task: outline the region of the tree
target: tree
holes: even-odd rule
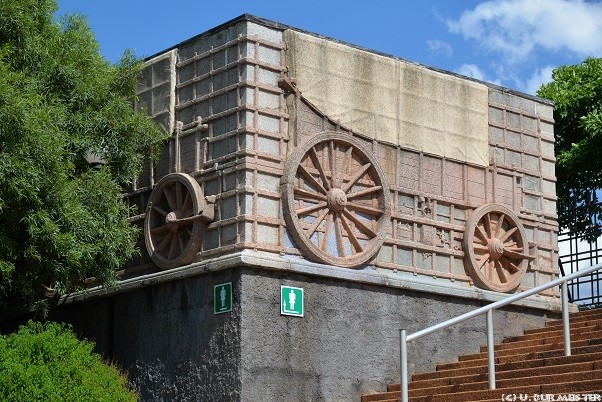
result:
[[[88,341],[81,341],[76,338],[70,327],[51,322],[43,324],[31,321],[22,327],[15,333],[0,337],[0,400],[7,401],[137,401],[137,395],[127,388],[126,378],[114,366],[103,363],[100,356],[92,352],[95,343]]]
[[[602,205],[599,201],[596,194],[602,187],[602,58],[588,58],[580,64],[571,66],[562,66],[554,70],[552,75],[553,81],[542,86],[537,92],[538,96],[554,100],[554,111],[556,146],[556,167],[559,223],[562,227],[592,242],[602,234]]]
[[[138,231],[126,221],[128,210],[121,199],[122,187],[138,174],[146,157],[154,152],[165,134],[146,115],[133,111],[132,104],[141,64],[127,51],[117,65],[110,65],[99,53],[99,48],[83,16],[67,16],[57,22],[53,16],[57,9],[56,0],[1,0],[0,5],[0,223],[0,308],[14,304],[39,300],[44,285],[53,288],[60,294],[80,289],[86,278],[95,277],[103,286],[115,283],[115,270],[136,252],[134,244]],[[86,155],[99,155],[106,163],[97,171],[86,162]]]

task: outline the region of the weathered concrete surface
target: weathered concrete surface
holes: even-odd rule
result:
[[[233,281],[234,289],[238,289],[239,273],[235,269],[192,278],[162,283],[107,297],[69,304],[53,312],[50,318],[72,323],[78,333],[97,341],[97,351],[115,362],[128,373],[131,382],[143,401],[206,401],[223,402],[240,400],[240,391],[238,369],[240,352],[239,331],[240,311],[237,307],[230,313],[213,315],[213,285]],[[237,294],[233,294],[235,306],[239,306]]]
[[[388,383],[398,382],[399,348],[398,328],[405,328],[412,332],[456,316],[480,306],[477,302],[453,297],[380,287],[326,278],[311,278],[297,274],[244,269],[241,278],[241,348],[241,401],[359,401],[361,394],[385,390]],[[459,353],[476,353],[481,345],[486,343],[485,318],[481,317],[443,332],[426,337],[409,346],[411,372],[420,372],[434,369],[436,363],[452,361]],[[499,311],[494,314],[495,339],[522,334],[523,329],[541,326],[545,320],[543,311],[524,308],[514,308],[506,311]],[[305,316],[302,318],[279,316],[280,284],[305,288]]]
[[[120,318],[114,322],[115,343],[113,356],[124,366],[128,368],[136,386],[144,400],[163,401],[175,400],[190,401],[234,401],[238,400],[238,311],[229,314],[213,315],[213,285],[227,281],[237,282],[234,272],[221,272],[209,277],[198,277],[191,280],[173,282],[126,294],[117,298],[114,315]]]

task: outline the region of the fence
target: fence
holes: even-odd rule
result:
[[[559,265],[562,275],[566,276],[576,272],[581,269],[598,264],[602,262],[602,236],[591,243],[580,238],[573,233],[566,231],[560,233],[558,241],[559,249]],[[569,299],[583,308],[599,306],[602,304],[602,273],[598,271],[569,282],[568,285]]]

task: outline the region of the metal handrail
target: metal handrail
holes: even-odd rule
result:
[[[400,364],[401,386],[401,402],[408,402],[408,373],[407,350],[407,342],[413,341],[427,335],[446,328],[482,314],[486,314],[487,322],[487,348],[489,389],[496,389],[495,372],[492,311],[548,289],[556,286],[561,285],[562,312],[563,328],[564,350],[565,356],[571,356],[569,323],[568,302],[567,282],[595,271],[602,269],[602,264],[598,264],[566,276],[561,277],[549,282],[490,304],[427,328],[408,335],[406,329],[400,329]]]

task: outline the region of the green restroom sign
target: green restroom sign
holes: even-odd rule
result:
[[[232,311],[232,282],[219,284],[214,286],[214,314],[218,314]]]
[[[301,288],[286,286],[281,286],[281,315],[285,315],[303,317],[304,313],[304,308],[303,289]]]

